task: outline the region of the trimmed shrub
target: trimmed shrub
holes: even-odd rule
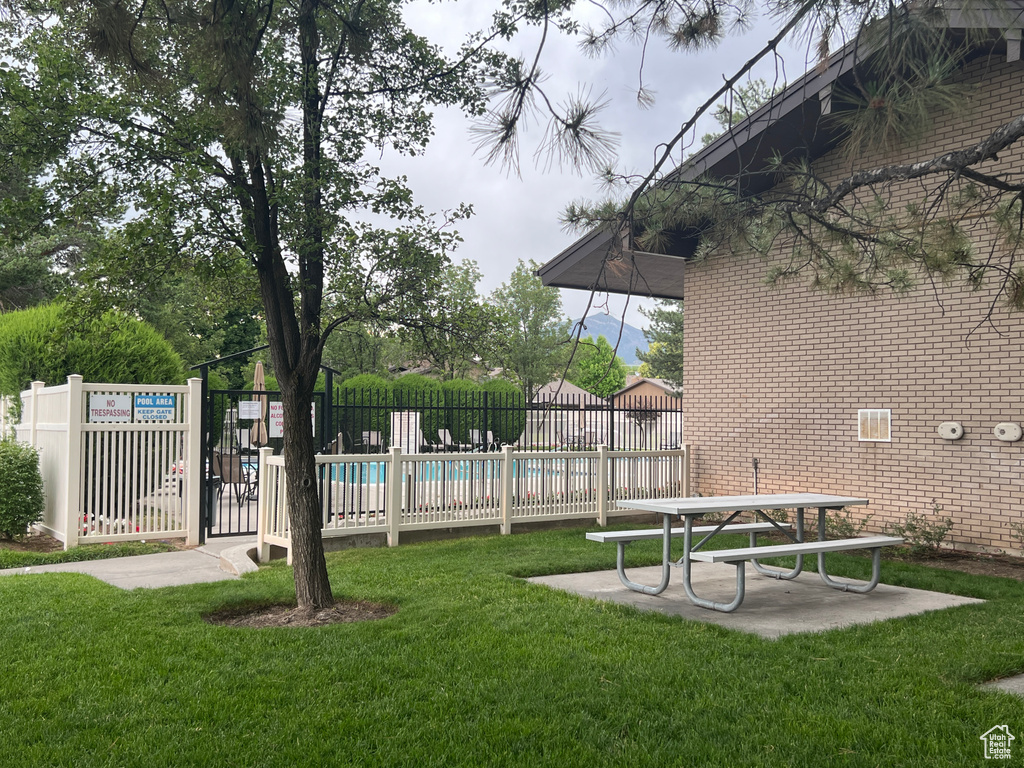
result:
[[[71,317],[64,304],[52,304],[3,315],[0,321],[0,393],[15,395],[28,388],[32,381],[39,380],[49,385],[61,385],[72,374],[80,374],[88,382],[139,384],[184,384],[186,377],[184,362],[166,340],[149,324],[116,312],[108,312],[97,318],[81,319]]]
[[[438,439],[438,430],[446,427],[447,423],[444,417],[444,400],[440,382],[419,374],[407,374],[395,379],[393,386],[395,410],[417,410],[421,415],[421,430],[426,440],[434,444]]]
[[[43,482],[40,472],[38,453],[34,448],[11,439],[0,440],[0,535],[8,539],[23,535],[30,524],[37,522],[42,518],[45,502]]]
[[[335,400],[340,414],[338,425],[339,429],[344,432],[358,445],[364,431],[379,431],[383,440],[389,439],[390,417],[393,410],[394,398],[391,382],[373,374],[362,374],[346,380],[339,386]]]
[[[505,379],[496,379],[484,383],[481,388],[487,395],[487,429],[491,431],[496,441],[500,443],[515,444],[523,432],[526,423],[525,398],[520,388]]]
[[[470,443],[470,430],[479,430],[483,429],[482,388],[475,382],[457,379],[441,383],[440,387],[444,395],[445,411],[443,428],[448,427],[455,443]]]

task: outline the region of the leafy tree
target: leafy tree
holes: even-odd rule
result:
[[[611,345],[603,335],[599,335],[596,342],[590,338],[582,340],[576,351],[569,380],[574,384],[589,392],[602,398],[607,398],[625,386],[627,372],[624,362],[616,355]]]
[[[403,178],[390,180],[364,159],[365,151],[389,147],[414,155],[430,137],[433,106],[457,106],[477,115],[484,110],[486,80],[504,86],[522,79],[522,65],[488,48],[526,22],[551,23],[563,9],[511,3],[485,34],[473,38],[454,60],[404,26],[401,0],[303,0],[299,2],[191,0],[153,5],[142,0],[84,0],[72,3],[27,2],[2,19],[11,95],[40,112],[64,116],[62,135],[69,145],[60,162],[49,166],[51,194],[95,189],[117,196],[117,210],[132,217],[123,230],[130,243],[149,247],[128,250],[129,259],[107,277],[142,273],[147,259],[173,257],[198,268],[244,258],[257,277],[274,370],[281,390],[286,428],[284,443],[296,593],[300,610],[314,611],[333,604],[322,548],[314,440],[307,416],[326,340],[333,329],[352,320],[413,325],[425,315],[432,288],[457,240],[447,227],[469,212],[461,208],[437,221],[415,204]],[[380,227],[352,215],[373,212]],[[581,123],[569,120],[562,133],[577,133]]]
[[[32,306],[52,299],[58,292],[61,280],[54,271],[52,260],[47,253],[25,246],[4,248],[0,253],[0,312],[7,312]]]
[[[646,370],[642,368],[641,375],[645,376],[661,378],[671,383],[677,390],[681,390],[683,385],[683,364],[684,316],[681,302],[670,302],[641,312],[651,321],[650,327],[643,332],[650,343],[647,353],[637,350]]]
[[[476,263],[470,259],[460,263],[448,265],[441,274],[435,294],[426,307],[427,316],[421,326],[410,334],[414,352],[431,362],[444,381],[463,377],[478,363],[474,360],[480,348],[480,340],[489,330],[490,314],[481,304],[477,291],[477,285],[482,275]]]
[[[747,118],[774,96],[785,89],[785,84],[775,86],[771,85],[763,78],[757,78],[737,87],[725,96],[725,101],[715,108],[713,116],[722,130],[703,134],[701,141],[706,146]]]
[[[492,293],[491,300],[495,314],[495,327],[492,336],[493,358],[504,370],[505,374],[517,382],[527,399],[531,399],[538,388],[555,379],[562,373],[569,356],[569,321],[562,312],[561,299],[557,289],[546,287],[535,274],[537,264],[531,260],[528,264],[520,260],[508,281]]]
[[[323,355],[323,363],[340,372],[345,378],[362,374],[389,375],[389,369],[407,361],[412,355],[407,345],[393,333],[379,327],[374,322],[350,321],[337,327],[326,342]]]

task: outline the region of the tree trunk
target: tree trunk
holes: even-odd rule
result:
[[[286,487],[290,527],[291,549],[296,596],[299,609],[313,613],[333,605],[333,598],[325,562],[322,538],[322,511],[315,459],[314,438],[311,423],[311,398],[299,392],[282,391],[284,418],[286,425],[283,452],[286,470]]]

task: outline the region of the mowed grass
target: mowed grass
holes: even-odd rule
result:
[[[201,616],[227,606],[287,600],[292,593],[291,570],[277,563],[237,582],[126,592],[75,573],[0,578],[0,764],[7,766],[558,766],[959,766],[983,763],[981,734],[999,723],[1024,733],[1024,702],[1010,695],[979,691],[976,683],[1024,670],[1024,586],[1014,581],[950,573],[903,563],[884,563],[883,581],[986,598],[990,602],[854,628],[768,640],[700,623],[593,601],[523,582],[519,576],[614,567],[614,548],[585,541],[579,529],[348,551],[328,556],[335,595],[395,604],[400,612],[382,621],[304,629],[232,629],[205,624]],[[831,568],[840,576],[867,573],[867,559],[830,555]],[[659,543],[651,542],[630,555],[633,562],[657,563]]]

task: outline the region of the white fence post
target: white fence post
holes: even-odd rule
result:
[[[189,546],[198,546],[200,535],[200,502],[202,479],[206,475],[205,468],[200,465],[202,454],[202,442],[203,438],[201,426],[202,402],[202,378],[189,378],[188,383],[188,432],[185,462],[187,469],[187,496],[184,500],[184,514],[187,533],[187,542]]]
[[[390,453],[390,463],[387,468],[388,490],[386,505],[386,517],[388,529],[388,547],[398,546],[399,540],[399,529],[403,503],[403,479],[401,474],[402,468],[402,452],[400,446],[392,446]]]
[[[257,505],[257,555],[260,562],[269,562],[271,558],[270,547],[265,541],[270,523],[270,507],[267,459],[273,455],[273,449],[269,447],[264,447],[259,449]],[[275,530],[275,534],[281,532]]]
[[[503,449],[503,455],[501,475],[501,533],[506,535],[511,533],[512,506],[514,490],[514,460],[512,456],[513,447],[507,444]]]
[[[597,484],[598,504],[598,524],[603,527],[607,525],[608,519],[609,499],[608,476],[608,448],[602,444],[598,446]]]
[[[83,404],[83,378],[80,374],[68,375],[67,429],[66,460],[67,483],[66,506],[64,512],[64,548],[68,549],[78,545],[83,523],[81,519],[82,501],[81,497],[82,481],[82,426]]]
[[[34,381],[31,383],[30,398],[30,420],[30,443],[33,447],[38,448],[38,424],[39,418],[38,414],[39,410],[39,393],[45,386],[45,382],[39,381]]]
[[[683,448],[684,452],[682,472],[682,477],[683,497],[688,497],[691,495],[690,490],[690,446],[684,443]]]

